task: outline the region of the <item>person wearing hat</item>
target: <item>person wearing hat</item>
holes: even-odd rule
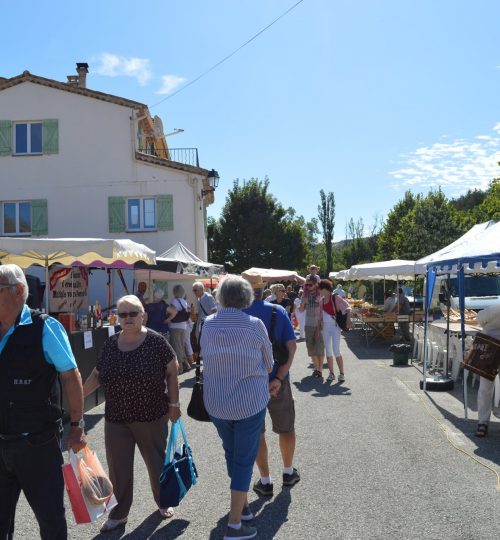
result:
[[[249,278],[254,292],[254,300],[251,306],[243,311],[262,320],[269,335],[274,311],[275,315],[273,336],[276,342],[288,349],[288,359],[285,363],[280,365],[275,361],[269,377],[269,390],[271,397],[268,404],[268,409],[272,423],[273,431],[278,434],[280,448],[283,462],[282,481],[284,487],[292,487],[301,480],[297,469],[293,465],[296,440],[295,427],[295,415],[294,402],[290,384],[289,373],[296,350],[295,332],[287,313],[280,305],[273,305],[263,300],[263,293],[266,286],[261,277]],[[265,435],[265,421],[262,428],[259,448],[256,461],[261,478],[252,486],[255,492],[263,496],[273,496],[273,482],[270,474],[268,458],[268,450]]]

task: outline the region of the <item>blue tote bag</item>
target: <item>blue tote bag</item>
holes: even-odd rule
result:
[[[180,419],[172,425],[168,441],[164,467],[160,476],[160,505],[162,508],[173,507],[177,507],[192,485],[196,485],[198,474],[192,456],[191,449],[188,443],[186,435],[181,419]],[[181,431],[183,442],[181,446],[177,448],[177,442],[179,430]]]

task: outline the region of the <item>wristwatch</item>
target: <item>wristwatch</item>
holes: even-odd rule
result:
[[[71,421],[70,424],[71,427],[77,427],[81,429],[84,429],[85,425],[85,422],[83,418],[77,421]]]

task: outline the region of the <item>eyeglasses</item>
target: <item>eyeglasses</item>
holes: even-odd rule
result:
[[[13,283],[15,284],[0,284],[0,289],[3,289],[17,286],[18,283]]]
[[[134,318],[138,316],[140,312],[138,311],[132,311],[130,312],[126,312],[118,313],[118,316],[121,318],[128,318],[126,317]]]
[[[279,289],[278,292],[283,292],[283,293],[287,291],[284,289]]]

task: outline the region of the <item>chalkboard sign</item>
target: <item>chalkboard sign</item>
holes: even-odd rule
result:
[[[481,333],[477,333],[472,346],[460,366],[482,376],[491,381],[495,379],[500,367],[500,340],[494,338]]]

